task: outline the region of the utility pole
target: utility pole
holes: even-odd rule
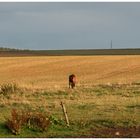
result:
[[[112,41],[111,39],[111,43],[110,46],[112,50]]]

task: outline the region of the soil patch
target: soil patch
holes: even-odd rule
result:
[[[123,127],[107,128],[92,129],[92,137],[95,138],[140,138],[140,126],[136,127],[131,127],[127,128]]]

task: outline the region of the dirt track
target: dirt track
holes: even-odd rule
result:
[[[90,137],[97,138],[140,138],[140,126],[136,127],[132,127],[126,128],[121,127],[109,128],[96,129],[92,129],[92,136]]]

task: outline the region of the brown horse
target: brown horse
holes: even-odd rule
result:
[[[76,82],[76,76],[73,74],[69,76],[69,88],[72,88],[72,90],[75,86]]]

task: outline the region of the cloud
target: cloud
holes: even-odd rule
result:
[[[52,49],[75,48],[97,48],[108,47],[108,43],[111,39],[116,40],[128,40],[139,39],[140,31],[139,33],[140,15],[140,4],[138,3],[92,3],[44,3],[19,3],[15,2],[13,3],[0,3],[0,37],[0,41],[8,44],[13,46],[14,45],[18,47],[24,48],[31,48],[45,49],[47,48]]]

